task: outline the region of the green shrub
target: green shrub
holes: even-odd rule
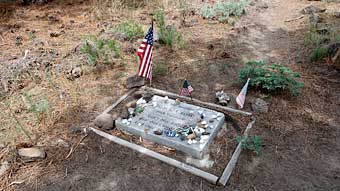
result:
[[[327,56],[327,48],[326,48],[329,43],[335,43],[340,42],[340,28],[336,26],[326,25],[325,26],[317,24],[312,24],[312,22],[309,26],[309,29],[305,38],[305,43],[310,46],[313,50],[311,53],[311,61],[319,61]]]
[[[88,57],[90,64],[95,65],[99,63],[108,64],[114,63],[113,62],[113,58],[119,58],[120,56],[120,49],[116,41],[112,40],[108,40],[98,39],[97,37],[93,36],[89,36],[85,38],[85,42],[81,48],[81,52],[85,54]]]
[[[237,136],[236,139],[238,143],[241,143],[241,147],[244,149],[254,152],[258,155],[261,152],[262,148],[262,138],[259,136],[255,135],[253,136]]]
[[[29,111],[35,114],[38,122],[42,121],[44,115],[48,113],[50,108],[49,102],[46,97],[44,97],[41,99],[37,101],[33,100],[31,96],[29,94],[25,93],[23,95],[25,99],[26,100],[29,107]]]
[[[135,40],[139,38],[143,37],[144,33],[142,28],[141,25],[138,24],[133,21],[127,20],[122,22],[116,27],[114,32],[124,34],[122,35],[126,35],[127,39],[131,41]]]
[[[258,87],[265,90],[269,92],[275,92],[279,90],[283,90],[288,89],[294,96],[299,94],[299,90],[303,87],[303,83],[297,81],[295,80],[301,76],[299,74],[286,67],[282,66],[278,64],[272,64],[267,67],[263,61],[251,61],[245,64],[247,65],[239,72],[239,80],[241,83],[245,83],[249,77],[251,79],[249,85],[251,87]]]
[[[235,22],[233,18],[232,20],[231,17],[239,17],[244,13],[245,7],[249,5],[249,1],[247,0],[232,0],[228,1],[219,1],[213,5],[211,7],[207,4],[204,5],[201,10],[201,13],[204,18],[210,19],[214,19],[214,18],[220,21],[221,22],[229,22],[227,23]]]
[[[328,50],[327,48],[322,46],[322,47],[320,46],[318,47],[312,52],[311,59],[313,61],[318,61],[324,58],[328,55]]]
[[[167,28],[165,24],[164,10],[160,10],[156,12],[156,16],[157,26],[159,29],[159,42],[166,45],[167,46],[173,48],[181,48],[185,47],[185,43],[183,39],[183,36],[174,28]]]

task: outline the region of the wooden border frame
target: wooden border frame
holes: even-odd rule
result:
[[[151,150],[136,144],[127,141],[97,129],[90,127],[89,129],[95,133],[116,143],[123,146],[127,147],[171,165],[181,169],[195,175],[205,179],[210,182],[216,185],[220,185],[225,186],[227,183],[235,167],[242,150],[241,143],[238,144],[232,156],[222,174],[220,178],[214,175],[197,168],[163,155]],[[193,99],[169,92],[157,89],[143,86],[141,89],[153,93],[157,95],[167,96],[172,98],[181,99],[199,105],[216,110],[227,112],[231,112],[241,114],[248,116],[252,116],[253,120],[247,126],[245,130],[243,135],[247,137],[249,131],[255,123],[255,119],[252,115],[252,113],[246,112],[239,110],[210,103],[201,101],[196,99]],[[136,88],[130,90],[125,94],[119,98],[116,102],[104,110],[102,114],[111,112],[113,109],[123,101],[131,94],[137,90]]]

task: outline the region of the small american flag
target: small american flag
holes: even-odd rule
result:
[[[248,85],[250,80],[249,77],[246,83],[242,89],[239,95],[237,96],[236,101],[240,109],[242,109],[244,107],[245,99],[247,91]]]
[[[182,96],[191,96],[191,94],[194,90],[192,86],[191,86],[187,80],[185,80],[183,86],[183,87],[180,94]]]
[[[142,77],[145,77],[150,80],[152,79],[152,63],[153,43],[153,24],[152,24],[143,40],[142,44],[139,47],[137,51],[137,55],[138,55],[140,59],[139,68],[139,73],[138,75]]]

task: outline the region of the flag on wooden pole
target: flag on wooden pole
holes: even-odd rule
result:
[[[137,56],[138,54],[140,62],[139,65],[139,71],[138,75],[142,77],[144,77],[150,80],[151,82],[152,78],[152,63],[153,43],[153,21],[148,31],[137,51]]]
[[[248,86],[250,79],[249,77],[246,83],[242,89],[239,95],[237,96],[236,101],[240,109],[242,109],[244,106],[246,95]]]
[[[191,94],[194,90],[193,88],[185,78],[184,84],[183,82],[183,87],[180,94],[182,96],[191,96]]]

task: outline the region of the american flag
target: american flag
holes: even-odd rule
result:
[[[236,101],[240,109],[242,109],[244,107],[245,99],[247,91],[248,85],[250,80],[249,77],[246,83],[242,89],[239,95],[237,96]]]
[[[139,68],[139,73],[138,75],[142,77],[145,77],[150,80],[152,79],[152,63],[153,43],[153,24],[152,24],[143,40],[142,44],[139,47],[137,51],[137,55],[138,55],[140,59]]]
[[[191,94],[194,90],[192,86],[191,86],[187,80],[185,80],[183,86],[183,87],[180,94],[182,96],[187,96],[191,95]]]

